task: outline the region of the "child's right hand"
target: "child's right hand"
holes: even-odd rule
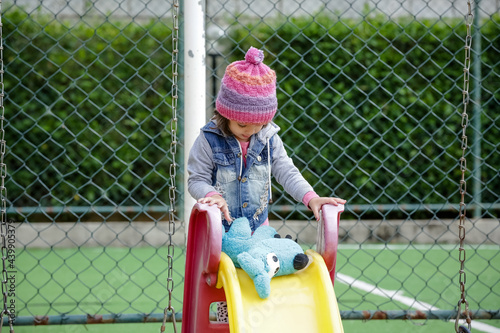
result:
[[[208,204],[209,206],[216,205],[221,210],[224,215],[225,219],[229,222],[233,221],[230,215],[227,203],[224,198],[220,195],[213,195],[211,196],[199,199],[198,202]]]

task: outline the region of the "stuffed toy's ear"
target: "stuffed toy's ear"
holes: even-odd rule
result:
[[[270,284],[271,278],[268,273],[265,269],[264,263],[260,260],[254,258],[247,252],[243,252],[237,256],[239,264],[244,271],[248,274],[253,281],[257,292],[260,298],[264,299],[270,296]]]
[[[251,228],[247,218],[243,217],[234,220],[231,224],[231,226],[229,230],[225,235],[229,238],[250,238],[252,234]]]
[[[251,245],[251,229],[248,222],[246,218],[242,217],[234,220],[228,232],[222,235],[222,246],[221,250],[229,256],[232,260],[236,267],[240,267],[238,263],[237,258],[238,254],[242,253],[247,251]]]
[[[260,274],[255,277],[254,278],[254,283],[256,290],[258,294],[261,299],[265,299],[269,297],[270,293],[270,283],[271,279],[268,274],[264,272],[264,273]]]

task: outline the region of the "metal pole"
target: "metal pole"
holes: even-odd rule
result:
[[[205,63],[206,59],[205,40],[205,2],[198,0],[184,0],[184,82],[185,86],[184,103],[184,192],[184,214],[186,225],[186,231],[191,210],[195,201],[189,194],[187,190],[187,161],[189,156],[189,152],[195,140],[199,133],[199,129],[205,124],[206,100],[206,68]]]
[[[473,195],[473,201],[476,205],[474,210],[473,217],[477,219],[481,218],[482,210],[481,203],[482,199],[481,190],[482,192],[481,179],[481,167],[482,163],[481,152],[482,128],[481,123],[481,109],[482,89],[481,80],[482,82],[481,61],[481,39],[479,6],[480,0],[476,0],[474,8],[474,25],[475,35],[473,39],[473,47],[474,55],[472,76],[474,80],[473,101],[473,118],[472,122],[473,134],[472,152],[473,158],[473,178],[472,176],[473,187],[472,191]]]

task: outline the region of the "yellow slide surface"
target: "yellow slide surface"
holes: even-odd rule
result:
[[[266,299],[261,299],[258,295],[252,280],[242,269],[236,269],[231,260],[225,253],[221,253],[217,288],[224,288],[227,301],[229,316],[229,328],[231,333],[256,332],[260,333],[325,332],[343,333],[341,319],[332,283],[323,259],[318,253],[309,249],[306,253],[313,259],[311,264],[302,271],[291,275],[275,277],[271,280],[271,295]]]

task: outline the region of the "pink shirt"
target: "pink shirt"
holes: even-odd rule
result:
[[[239,141],[241,147],[243,158],[244,164],[246,168],[246,161],[248,146],[249,148],[250,141],[244,142]]]

